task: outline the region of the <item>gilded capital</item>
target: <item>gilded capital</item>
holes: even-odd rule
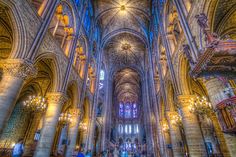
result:
[[[3,74],[9,76],[17,77],[21,78],[26,79],[29,77],[32,77],[36,75],[37,74],[37,70],[31,62],[27,60],[15,59],[8,59],[0,61],[0,66],[3,70]]]
[[[174,120],[172,119],[179,115],[178,112],[174,111],[167,111],[166,113],[169,120]]]
[[[50,93],[46,93],[48,94],[46,95],[48,103],[50,104],[50,103],[62,105],[68,100],[68,98],[64,93],[58,92],[54,92]]]
[[[178,96],[179,106],[182,108],[189,106],[190,102],[189,102],[191,98],[195,98],[197,96],[193,95],[180,95]]]
[[[74,117],[78,117],[81,113],[81,112],[79,108],[73,108],[69,110],[70,114]]]

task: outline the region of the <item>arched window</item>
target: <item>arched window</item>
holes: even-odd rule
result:
[[[124,107],[125,109],[124,117],[127,118],[131,118],[131,113],[132,115],[131,110],[132,112],[132,107],[130,103],[126,103]]]
[[[99,85],[99,89],[102,89],[104,85],[105,74],[104,70],[101,70],[100,73],[100,79],[99,77],[100,80]]]
[[[137,112],[138,112],[136,103],[134,103],[133,106],[133,118],[137,118]]]
[[[138,111],[137,104],[135,103],[125,102],[127,103],[120,103],[119,106],[119,117],[122,118],[128,119],[133,118],[137,118],[138,116]]]
[[[120,103],[119,106],[119,116],[122,117],[124,116],[124,107],[123,103]]]

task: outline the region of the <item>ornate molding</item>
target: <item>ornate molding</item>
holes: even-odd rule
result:
[[[6,59],[8,60],[4,60],[0,61],[0,66],[3,70],[3,74],[6,75],[10,76],[17,77],[24,79],[26,79],[30,77],[36,76],[37,72],[37,70],[31,62],[27,60],[13,59]]]
[[[51,103],[56,104],[63,105],[68,99],[68,97],[63,93],[58,92],[54,92],[52,93],[47,93],[46,97],[49,104]]]
[[[179,95],[178,98],[179,105],[181,108],[188,107],[190,103],[189,101],[191,98],[195,98],[197,96],[193,95]]]
[[[169,120],[173,120],[173,117],[180,114],[177,113],[179,112],[173,111],[167,111],[166,113]]]

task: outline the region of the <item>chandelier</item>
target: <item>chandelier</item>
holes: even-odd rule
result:
[[[212,108],[211,103],[207,101],[207,99],[203,96],[201,97],[192,98],[188,101],[190,102],[189,108],[190,112],[200,115],[204,115],[208,114],[212,112]]]
[[[68,124],[72,122],[72,115],[69,113],[61,113],[59,118],[59,122],[64,125]]]
[[[87,129],[87,124],[83,122],[81,122],[79,126],[82,130],[86,131]]]
[[[25,108],[31,111],[36,112],[34,111],[39,112],[44,112],[46,110],[47,106],[47,102],[45,98],[41,96],[29,96],[28,99],[23,102]]]
[[[171,116],[171,124],[177,126],[181,126],[182,124],[182,119],[180,115],[179,114],[175,114]]]
[[[162,127],[163,132],[168,132],[169,131],[169,127],[167,123],[168,122],[163,122]]]

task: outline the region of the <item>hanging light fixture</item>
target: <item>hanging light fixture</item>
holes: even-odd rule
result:
[[[68,124],[72,122],[72,115],[70,113],[66,112],[67,113],[61,113],[59,118],[59,122],[64,125]]]
[[[179,114],[175,114],[171,116],[171,124],[177,126],[181,126],[182,124],[182,119],[180,115]]]
[[[45,98],[42,96],[29,96],[27,100],[23,102],[25,108],[31,111],[36,112],[43,112],[45,111],[47,107],[47,103],[46,98]]]
[[[207,101],[206,97],[202,96],[202,97],[191,98],[189,101],[190,103],[189,108],[190,112],[200,115],[204,115],[208,114],[213,111],[211,103]]]
[[[163,132],[168,132],[169,131],[169,127],[167,122],[163,122],[162,127]]]
[[[85,122],[81,122],[79,126],[82,130],[87,131],[87,124]]]

